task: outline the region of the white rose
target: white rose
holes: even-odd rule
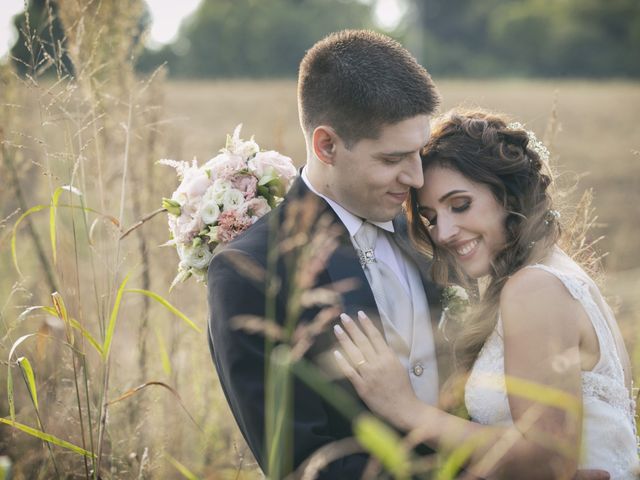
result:
[[[203,203],[200,209],[200,215],[204,223],[209,225],[216,222],[220,213],[220,209],[216,201],[212,200]]]
[[[213,255],[205,244],[203,244],[196,247],[192,245],[187,246],[183,245],[178,245],[178,253],[180,258],[185,266],[197,269],[203,269],[207,267]]]
[[[224,192],[223,201],[222,199],[223,206],[224,211],[235,209],[244,203],[245,199],[243,193],[239,190],[232,188]]]
[[[232,189],[232,185],[228,180],[219,178],[214,181],[212,186],[209,188],[205,194],[206,201],[212,200],[220,205],[223,203],[224,195],[228,190]]]

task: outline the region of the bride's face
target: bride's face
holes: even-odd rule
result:
[[[471,181],[456,170],[439,166],[431,166],[424,173],[424,185],[418,192],[417,197],[421,214],[429,223],[428,231],[434,242],[451,253],[466,274],[473,278],[477,278],[487,275],[490,271],[490,266],[497,253],[503,249],[506,241],[505,226],[506,210],[495,198],[488,186]]]

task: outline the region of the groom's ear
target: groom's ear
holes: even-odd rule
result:
[[[317,126],[312,133],[312,146],[315,156],[323,163],[327,165],[334,165],[337,149],[337,144],[340,140],[335,131],[331,127],[325,126]]]

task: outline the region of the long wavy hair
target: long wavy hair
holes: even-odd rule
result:
[[[511,125],[505,116],[480,110],[452,110],[441,117],[434,126],[429,142],[422,151],[423,172],[435,165],[453,169],[475,183],[486,185],[507,213],[505,220],[506,244],[492,261],[488,282],[481,298],[464,321],[464,328],[455,336],[454,347],[458,368],[468,371],[495,325],[498,317],[500,294],[508,278],[522,267],[542,260],[561,237],[561,228],[557,218],[551,214],[554,204],[551,193],[553,177],[546,162],[540,156],[530,141],[527,131],[518,126]],[[433,257],[432,275],[435,281],[444,285],[452,282],[470,285],[474,283],[464,275],[449,252],[437,245],[430,236],[425,219],[418,212],[417,191],[412,190],[408,212],[410,233],[416,246]]]

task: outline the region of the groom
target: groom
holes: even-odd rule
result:
[[[440,386],[446,380],[451,363],[448,346],[436,326],[440,313],[440,290],[431,282],[428,273],[429,262],[409,244],[402,206],[410,189],[422,187],[423,177],[419,152],[430,137],[429,120],[440,100],[430,76],[400,44],[385,36],[367,31],[344,31],[327,36],[308,51],[300,65],[298,88],[298,109],[307,149],[307,162],[281,205],[215,254],[208,271],[208,296],[210,311],[209,344],[222,387],[238,425],[260,466],[267,471],[265,428],[265,374],[267,362],[265,334],[257,332],[255,319],[274,318],[276,334],[289,326],[292,311],[296,312],[295,326],[318,325],[319,303],[327,301],[327,290],[333,290],[334,311],[352,315],[361,309],[374,321],[405,366],[416,394],[424,401],[436,405]],[[292,417],[292,468],[297,468],[320,448],[353,436],[351,420],[334,409],[332,404],[300,381],[294,379]],[[334,460],[321,471],[317,479],[359,479],[369,458],[363,454],[354,454]],[[328,359],[336,346],[332,328],[326,324],[305,354],[306,360],[323,369],[332,370]],[[320,252],[311,263],[293,254],[300,246],[332,244],[332,235],[337,235],[337,247],[323,260]],[[304,300],[300,312],[291,307],[298,282],[309,291],[325,288],[319,301]],[[581,479],[607,479],[605,474],[582,472]],[[337,385],[349,389],[348,382],[336,380]],[[355,287],[343,288],[348,279]],[[242,328],[253,321],[253,330]],[[268,272],[277,273],[275,281]]]
[[[312,288],[322,286],[330,288],[342,280],[355,279],[355,288],[340,293],[335,310],[354,314],[360,309],[370,314],[404,363],[417,394],[426,402],[436,404],[439,385],[445,378],[448,359],[438,362],[435,357],[443,351],[437,329],[431,327],[440,316],[439,291],[428,278],[428,262],[410,246],[401,210],[411,188],[422,187],[423,177],[419,152],[429,139],[429,120],[438,105],[439,96],[427,71],[399,44],[388,37],[369,31],[344,31],[330,35],[312,47],[301,62],[298,85],[298,109],[307,149],[307,162],[282,204],[215,255],[209,267],[208,280],[210,314],[209,341],[218,375],[238,425],[261,467],[266,470],[265,435],[265,337],[238,327],[233,318],[266,317],[267,284],[245,273],[242,265],[257,265],[259,270],[268,268],[268,257],[287,240],[287,219],[300,210],[314,208],[314,222],[307,227],[308,244],[326,234],[329,226],[336,229],[339,244],[314,277]],[[297,467],[322,446],[353,435],[351,421],[334,410],[324,399],[297,380],[293,388],[293,465]],[[275,295],[275,321],[284,325],[293,273],[308,266],[294,264],[280,248],[276,265],[280,287]],[[321,471],[320,478],[333,479],[359,479],[368,457],[362,454],[343,457]],[[330,325],[321,332],[306,355],[307,359],[327,369],[326,354],[336,348]],[[298,326],[310,323],[319,311],[315,307],[304,308],[297,319]],[[329,218],[328,226],[319,224],[319,218]]]

